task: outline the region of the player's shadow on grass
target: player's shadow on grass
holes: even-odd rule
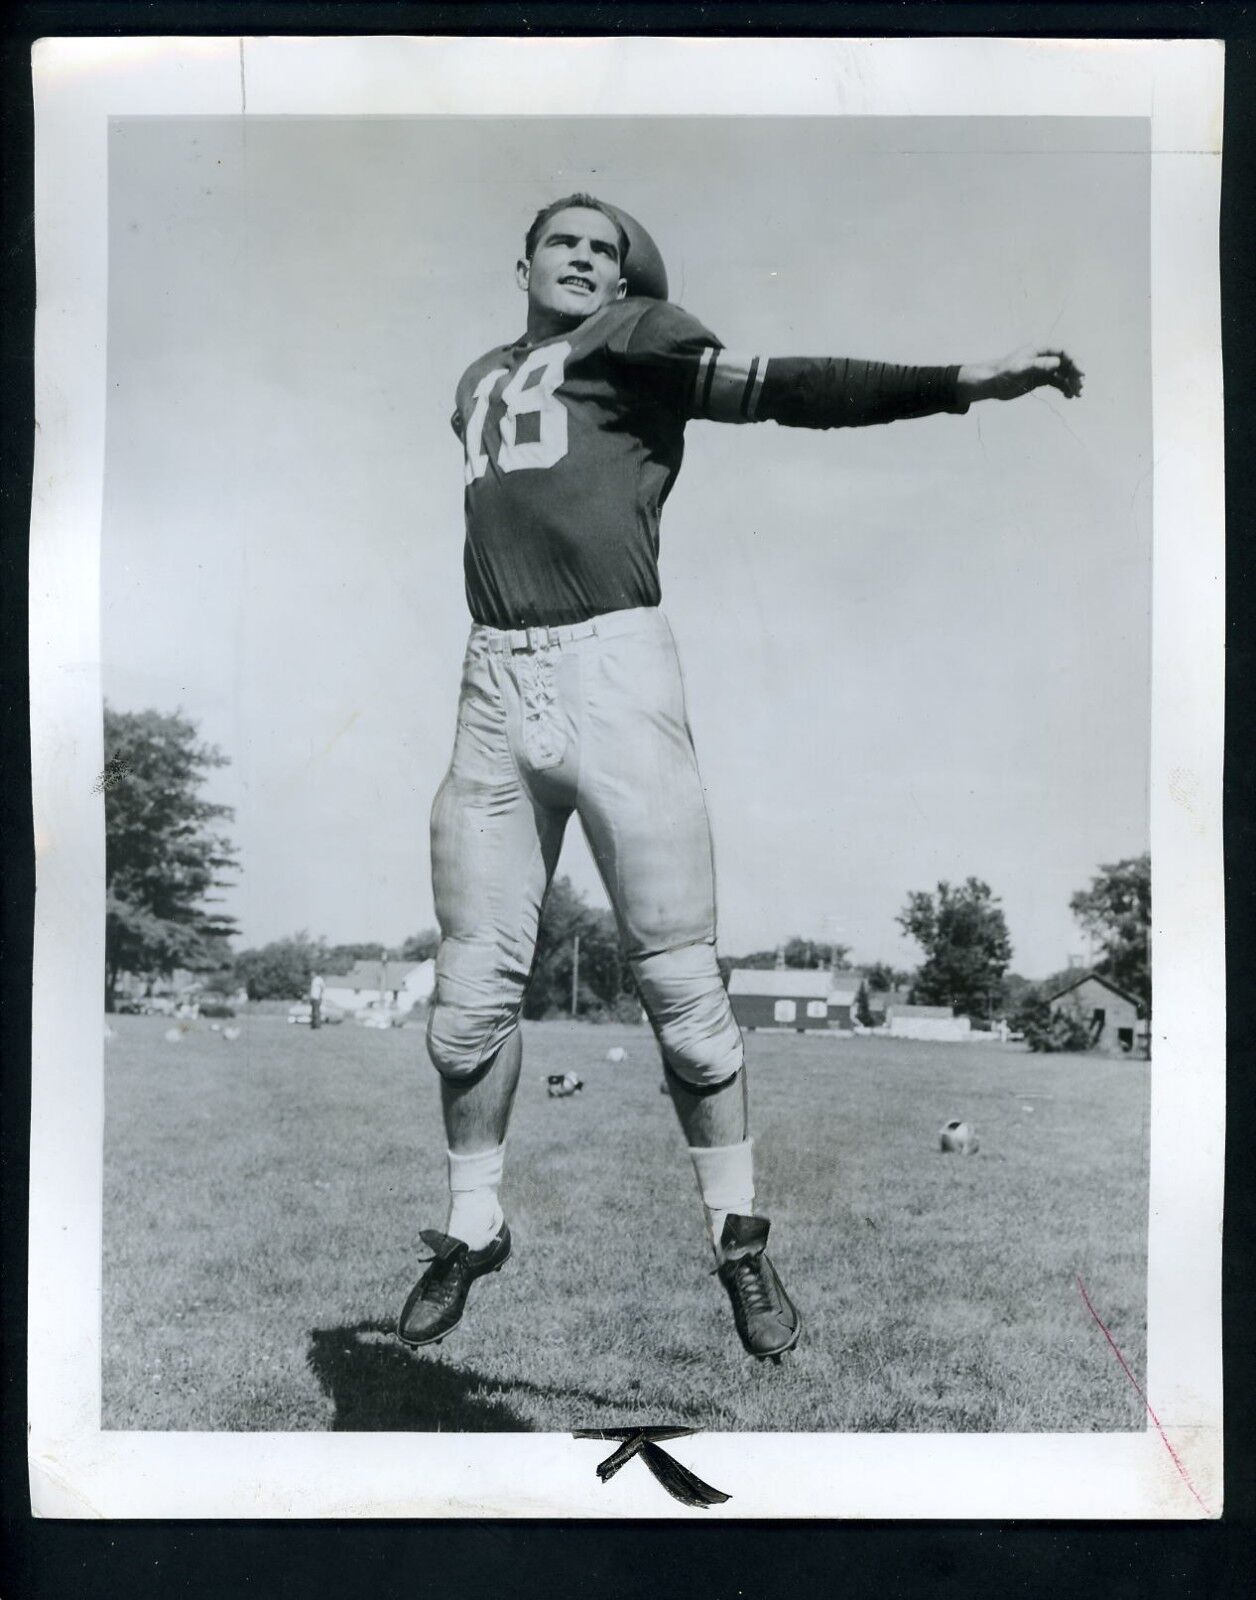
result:
[[[332,1425],[334,1431],[413,1431],[492,1432],[535,1431],[538,1425],[517,1412],[501,1394],[486,1393],[493,1381],[474,1370],[446,1361],[434,1351],[410,1352],[397,1341],[391,1326],[376,1321],[312,1332],[307,1358],[310,1368],[336,1409]],[[565,1399],[590,1403],[603,1410],[610,1403],[606,1397],[563,1390]],[[501,1387],[525,1393],[541,1394],[550,1392],[517,1379]]]

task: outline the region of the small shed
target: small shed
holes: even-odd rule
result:
[[[856,975],[842,974],[830,975],[830,988],[827,999],[829,1025],[833,1028],[845,1031],[853,1031],[857,1020],[856,1015],[860,978]]]
[[[967,1016],[956,1016],[951,1007],[908,1004],[893,1004],[886,1007],[886,1028],[891,1037],[938,1041],[962,1041],[971,1035],[971,1025]]]
[[[807,1031],[829,1028],[829,997],[832,986],[832,974],[826,969],[787,969],[734,969],[729,976],[728,990],[735,1019],[741,1028]]]
[[[1134,1053],[1141,1043],[1142,1008],[1139,1001],[1099,973],[1083,972],[1049,997],[1048,1004],[1053,1014],[1069,1009],[1080,1015],[1090,1028],[1092,1050],[1113,1055]]]
[[[909,991],[905,989],[878,990],[869,988],[869,1009],[872,1015],[874,1027],[885,1023],[888,1008],[896,1005],[901,1006],[909,1004]]]

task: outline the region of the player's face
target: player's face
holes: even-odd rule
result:
[[[554,214],[545,224],[530,262],[520,261],[517,268],[518,283],[528,294],[530,320],[540,325],[565,326],[585,319],[626,293],[626,283],[621,274],[619,236],[614,222],[600,211],[573,206]]]

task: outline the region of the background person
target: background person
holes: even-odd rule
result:
[[[321,1025],[321,1009],[324,990],[324,980],[321,974],[316,973],[312,975],[309,992],[310,1012],[310,1024],[312,1029],[318,1029]]]

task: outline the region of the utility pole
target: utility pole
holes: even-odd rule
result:
[[[571,1012],[573,1019],[577,1016],[579,973],[580,938],[578,933],[574,935],[573,946],[573,964],[571,1002]]]

